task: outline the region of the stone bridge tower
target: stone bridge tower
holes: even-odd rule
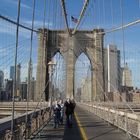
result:
[[[65,32],[67,31],[57,30],[50,30],[44,29],[45,36],[43,39],[43,34],[41,33],[43,29],[38,30],[41,31],[38,35],[39,41],[38,54],[37,73],[36,90],[35,97],[35,101],[41,100],[41,96],[44,92],[47,101],[49,97],[49,87],[48,80],[49,82],[48,66],[47,64],[56,53],[56,52],[60,52],[64,58],[66,65],[66,92],[65,96],[67,97],[74,98],[74,69],[76,61],[79,55],[83,52],[86,54],[89,59],[91,63],[92,81],[92,100],[104,100],[104,96],[103,94],[104,90],[103,73],[103,38],[104,34],[103,33],[104,29],[95,29],[91,31],[77,31],[76,35],[70,36]]]

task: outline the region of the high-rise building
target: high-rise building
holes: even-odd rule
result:
[[[10,68],[10,79],[14,80],[12,79],[14,79],[14,74],[15,68],[16,67],[12,66]]]
[[[34,86],[34,81],[33,83],[34,79],[32,76],[33,66],[32,65],[32,61],[31,58],[28,64],[28,85],[27,89],[28,87],[28,92],[29,96],[28,94],[29,100],[33,100],[34,98],[34,92],[33,94]]]
[[[122,69],[122,86],[128,87],[132,87],[132,73],[127,64],[126,62],[125,68],[124,66]]]
[[[32,77],[31,82],[31,97],[28,99],[33,100],[34,100],[35,91],[36,87],[36,81],[34,77]]]
[[[20,89],[21,77],[20,79],[21,71],[21,67],[20,63],[16,66],[16,95],[14,96],[21,96],[20,93]],[[10,69],[10,80],[11,78],[14,82],[15,76],[15,67],[13,66],[11,66]]]
[[[105,50],[104,51],[104,64],[105,78],[104,76],[105,80],[105,87],[107,92],[113,92],[117,90],[120,90],[121,85],[121,81],[120,79],[121,75],[120,66],[120,52],[115,45],[109,44]]]
[[[27,98],[27,82],[21,82],[21,87],[20,85],[21,89],[20,90],[21,94],[21,98],[22,100],[26,100]]]
[[[20,89],[21,81],[20,77],[21,71],[20,72],[21,68],[20,62],[16,67],[16,88],[17,92],[16,90],[16,96],[21,97]]]
[[[3,90],[4,86],[4,72],[0,70],[0,90]]]
[[[76,99],[79,103],[81,100],[81,88],[77,88]]]
[[[9,101],[12,100],[13,90],[13,80],[11,80],[5,79],[5,90],[7,94],[7,96]]]
[[[81,100],[84,101],[88,102],[91,101],[91,79],[89,78],[84,78],[83,80],[82,78],[81,92]]]

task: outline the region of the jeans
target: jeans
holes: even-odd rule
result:
[[[67,115],[67,123],[68,127],[72,127],[72,114],[68,114],[70,115]]]
[[[59,119],[57,115],[54,115],[54,128],[58,127],[59,125]]]

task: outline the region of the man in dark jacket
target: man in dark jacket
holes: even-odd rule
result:
[[[65,108],[66,119],[68,127],[72,127],[72,115],[74,112],[75,105],[73,104],[69,98],[68,98],[64,105],[66,109]]]

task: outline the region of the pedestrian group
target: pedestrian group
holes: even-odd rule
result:
[[[67,98],[67,99],[63,104],[63,100],[59,100],[55,101],[52,107],[53,111],[54,124],[54,128],[58,128],[60,126],[58,125],[63,125],[64,112],[65,112],[66,118],[66,122],[68,127],[71,128],[72,126],[72,120],[74,112],[75,107],[76,105],[75,101],[70,99],[71,98]]]

